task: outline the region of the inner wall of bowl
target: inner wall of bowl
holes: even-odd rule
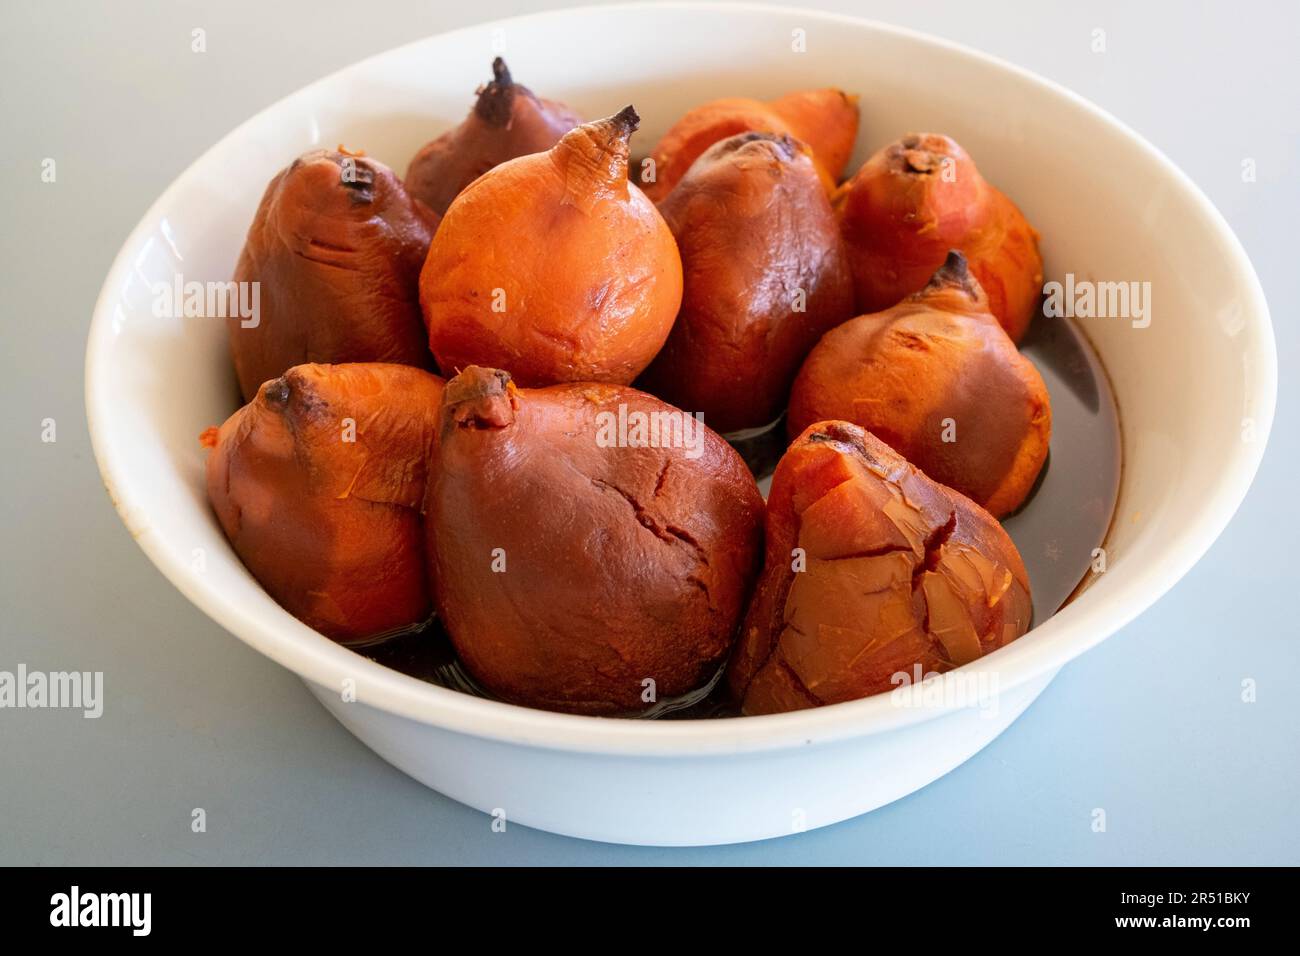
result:
[[[1237,296],[1240,279],[1213,253],[1214,231],[1141,146],[1105,126],[1088,108],[1027,83],[1015,75],[913,37],[791,14],[787,21],[769,11],[691,11],[692,29],[666,33],[654,10],[589,11],[522,21],[503,32],[476,27],[386,54],[307,89],[233,133],[173,193],[161,218],[147,223],[128,272],[110,293],[114,319],[103,394],[115,397],[102,446],[108,470],[131,485],[130,502],[149,505],[123,514],[130,528],[193,573],[176,582],[210,611],[215,603],[252,630],[269,622],[292,641],[321,640],[274,605],[229,550],[205,502],[198,432],[227,418],[237,401],[221,320],[157,318],[151,314],[152,283],[228,278],[266,181],[296,155],[312,146],[345,143],[401,170],[420,143],[462,119],[494,53],[503,52],[518,80],[591,116],[606,115],[632,101],[644,118],[634,149],[645,150],[685,108],[727,93],[768,97],[805,86],[836,85],[859,93],[863,121],[854,166],[881,145],[910,130],[944,131],[965,145],[988,179],[1009,193],[1042,233],[1047,278],[1150,282],[1151,322],[1143,328],[1127,317],[1079,320],[1103,359],[1122,410],[1124,471],[1118,511],[1107,543],[1108,570],[1077,604],[1119,587],[1115,570],[1152,561],[1218,479],[1213,468],[1240,439],[1242,418],[1253,413],[1219,397],[1245,394],[1241,346],[1224,347],[1245,328]],[[805,29],[806,55],[792,51],[793,30]]]

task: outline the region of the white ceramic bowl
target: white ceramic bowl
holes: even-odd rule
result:
[[[222,139],[167,189],[127,240],[105,281],[89,335],[86,389],[91,435],[107,488],[132,535],[167,577],[214,620],[299,676],[342,723],[389,762],[453,798],[526,825],[598,840],[655,844],[702,844],[752,840],[833,823],[903,796],[957,766],[997,735],[1031,702],[1063,664],[1114,632],[1160,597],[1208,549],[1244,496],[1262,454],[1275,406],[1276,362],[1266,303],[1250,264],[1226,223],[1196,187],[1159,152],[1111,117],[1068,91],[1009,65],[940,40],[851,18],[763,7],[657,4],[565,11],[489,24],[423,40],[344,69],[279,102]],[[273,173],[310,146],[347,143],[402,169],[419,144],[460,119],[496,51],[528,85],[595,118],[633,101],[643,115],[642,151],[690,105],[725,94],[769,95],[829,84],[860,92],[863,124],[853,168],[877,147],[909,130],[944,131],[964,144],[988,179],[1011,194],[1042,233],[1048,277],[1150,281],[1154,314],[1148,329],[1117,318],[1082,323],[1110,373],[1123,426],[1123,473],[1115,520],[1107,540],[1108,566],[1074,601],[1019,641],[941,679],[937,691],[960,691],[970,679],[997,679],[997,706],[963,707],[958,693],[945,704],[902,708],[889,695],[788,715],[707,721],[627,721],[552,714],[485,700],[427,684],[361,658],[298,623],[265,594],[227,545],[204,497],[198,432],[232,412],[235,392],[221,320],[154,318],[152,283],[228,278],[262,190]],[[793,52],[795,30],[805,31],[807,53]],[[357,702],[343,700],[344,681],[355,681]]]

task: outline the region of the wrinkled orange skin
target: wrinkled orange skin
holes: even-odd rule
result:
[[[780,414],[799,364],[824,332],[848,318],[854,309],[852,280],[836,222],[806,146],[782,135],[743,133],[715,144],[704,153],[659,207],[678,243],[685,275],[682,308],[669,339],[638,384],[681,409],[702,412],[708,425],[723,433],[768,424]]]
[[[746,715],[777,713],[857,699],[894,689],[902,672],[912,681],[918,663],[923,674],[940,673],[971,661],[1025,634],[1031,620],[1030,584],[1016,548],[995,519],[963,496],[926,478],[887,446],[856,426],[842,422],[821,422],[806,430],[786,453],[775,472],[768,501],[766,560],[727,673],[729,691]],[[806,554],[806,570],[791,570],[796,547]]]
[[[924,289],[882,313],[857,317],[830,331],[809,354],[791,390],[787,424],[792,437],[819,420],[845,420],[862,426],[936,481],[958,490],[999,518],[1017,509],[1031,491],[1048,453],[1051,429],[1051,404],[1044,382],[1033,364],[1018,351],[988,310],[987,299],[956,253]],[[943,441],[950,419],[953,432]]]
[[[852,266],[857,294],[857,310],[864,313],[881,312],[924,287],[952,249],[965,254],[971,272],[987,294],[991,310],[1013,341],[1019,342],[1039,308],[1043,282],[1043,263],[1038,247],[1038,235],[1010,199],[984,180],[965,151],[949,137],[935,134],[910,134],[874,154],[853,177],[841,186],[834,201]]]
[[[298,619],[340,643],[356,643],[426,621],[430,613],[421,504],[425,488],[426,458],[442,393],[442,379],[430,373],[406,366],[363,363],[337,366],[305,365],[288,370],[283,377],[267,382],[254,399],[222,424],[207,463],[207,495],[235,552],[272,597]],[[355,442],[344,441],[346,418],[355,422]]]
[[[425,505],[435,606],[465,667],[483,687],[507,701],[546,709],[588,714],[617,714],[645,710],[645,680],[653,680],[657,700],[678,696],[710,680],[731,647],[760,558],[763,503],[753,478],[736,452],[716,434],[704,428],[702,454],[690,459],[682,447],[601,447],[601,412],[616,414],[619,405],[649,413],[675,410],[632,388],[600,384],[566,384],[535,390],[516,390],[504,372],[471,367],[447,383],[436,455]],[[505,561],[504,570],[492,570],[496,556]]]
[[[527,88],[512,81],[500,57],[493,63],[495,79],[479,89],[475,106],[461,124],[425,145],[412,160],[406,173],[405,184],[409,193],[441,216],[460,192],[483,173],[510,159],[548,150],[566,133],[581,123],[581,118],[564,104],[537,97]]]
[[[550,151],[510,160],[479,178],[453,202],[433,241],[419,284],[431,350],[446,375],[474,364],[506,369],[520,385],[532,387],[577,380],[628,384],[647,366],[667,337],[680,304],[682,285],[681,263],[673,236],[654,206],[627,177],[628,139],[637,122],[630,108],[614,117],[575,128]]]
[[[769,102],[740,97],[725,98],[705,103],[687,112],[658,142],[650,154],[654,162],[655,181],[642,183],[647,195],[657,203],[667,196],[699,156],[719,140],[750,131],[789,135],[810,145],[826,189],[833,189],[851,155],[856,138],[859,120],[857,97],[832,88],[794,92]]]
[[[237,316],[227,320],[234,363],[244,399],[250,400],[264,382],[277,377],[293,366],[306,363],[388,362],[432,369],[418,303],[418,278],[438,217],[410,197],[393,172],[373,159],[321,149],[303,156],[273,178],[261,201],[234,273],[235,282],[260,282],[260,322],[245,329]],[[344,160],[354,163],[355,182],[344,183]]]

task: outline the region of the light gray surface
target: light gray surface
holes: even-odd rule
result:
[[[320,75],[411,39],[474,22],[557,5],[527,2],[294,3],[26,4],[6,12],[0,47],[4,182],[0,498],[0,669],[103,670],[108,701],[98,721],[65,711],[0,710],[0,863],[1300,863],[1300,738],[1296,542],[1297,398],[1290,380],[1297,359],[1295,223],[1300,207],[1300,73],[1295,69],[1300,20],[1295,3],[1106,3],[1086,9],[1028,2],[994,10],[970,3],[820,2],[814,5],[922,29],[998,55],[1064,83],[1125,120],[1180,164],[1228,217],[1253,260],[1273,309],[1283,379],[1276,428],[1253,492],[1217,546],[1175,590],[1133,625],[1066,669],[1026,715],[984,752],[933,786],[871,815],[820,831],[744,847],[674,851],[611,847],[559,838],[517,826],[493,834],[489,819],[419,786],[367,751],[320,709],[296,679],[219,629],[168,584],[132,542],[107,501],[93,462],[83,413],[82,360],[90,310],[112,256],[146,207],[188,163],[244,118]],[[207,53],[189,49],[194,27],[207,30]],[[40,182],[45,157],[57,160],[57,183]],[[1239,699],[1246,677],[1259,683],[1256,704]],[[207,833],[190,832],[195,807],[207,812]],[[1106,809],[1107,833],[1092,832],[1092,810]],[[1090,51],[1094,28],[1106,30],[1106,53]],[[57,421],[57,442],[40,441],[45,418]],[[1246,158],[1256,160],[1258,182],[1241,181]]]

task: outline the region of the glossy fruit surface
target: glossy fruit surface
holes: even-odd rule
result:
[[[981,176],[970,156],[951,138],[936,134],[910,134],[877,152],[837,191],[835,202],[854,275],[859,313],[881,312],[924,287],[952,249],[964,253],[971,271],[988,296],[990,308],[1014,342],[1019,342],[1038,310],[1043,287],[1043,265],[1036,232],[1013,202]]]
[[[857,317],[828,332],[810,353],[791,389],[787,423],[792,438],[817,421],[839,419],[861,425],[935,480],[960,491],[998,517],[1016,510],[1030,493],[1049,453],[1052,420],[1050,399],[1044,381],[1032,362],[1018,351],[989,311],[988,301],[959,253],[953,253],[924,289],[884,312]]]
[[[631,382],[655,356],[669,332],[681,301],[681,264],[674,238],[655,207],[627,177],[628,139],[640,120],[631,106],[610,118],[580,126],[565,135],[552,150],[508,161],[479,178],[453,202],[433,241],[419,284],[431,350],[448,376],[474,364],[506,369],[520,385],[532,387],[572,381]]]
[[[710,426],[723,433],[767,424],[779,416],[800,363],[824,332],[851,316],[853,305],[852,280],[836,222],[807,147],[785,135],[745,132],[712,145],[659,206],[678,243],[684,274],[683,305],[668,341],[638,384],[676,406],[703,413]]]
[[[567,132],[582,122],[581,118],[564,104],[535,96],[528,88],[514,81],[503,59],[497,56],[492,65],[493,80],[478,89],[474,107],[462,123],[422,147],[408,166],[405,182],[408,191],[440,215],[444,214],[455,197],[476,178],[496,166],[510,159],[550,149]]]
[[[743,97],[730,97],[707,102],[689,111],[668,130],[652,150],[654,180],[643,183],[646,193],[657,202],[667,196],[700,155],[716,142],[741,133],[758,132],[789,135],[808,144],[813,151],[822,180],[828,191],[835,187],[852,152],[859,124],[857,97],[832,87],[791,93],[769,102]]]
[[[265,384],[251,403],[234,413],[208,441],[213,446],[207,462],[207,494],[228,541],[245,565],[278,603],[305,623],[341,643],[353,643],[424,622],[430,615],[421,508],[426,476],[425,465],[443,385],[441,378],[419,369],[388,364],[302,365]]]
[[[386,166],[362,155],[322,149],[300,157],[270,181],[253,221],[235,270],[234,281],[256,287],[259,314],[250,318],[232,317],[227,320],[231,350],[243,397],[251,401],[263,384],[299,364],[317,363],[387,362],[432,369],[418,303],[418,278],[438,217],[408,195],[401,182]]]
[[[465,667],[488,691],[513,703],[578,713],[615,714],[645,710],[652,702],[686,693],[712,678],[731,646],[760,559],[763,504],[753,478],[731,446],[691,417],[631,388],[599,384],[568,384],[533,390],[516,389],[506,373],[472,366],[448,383],[441,413],[438,447],[425,506],[436,608]]]

